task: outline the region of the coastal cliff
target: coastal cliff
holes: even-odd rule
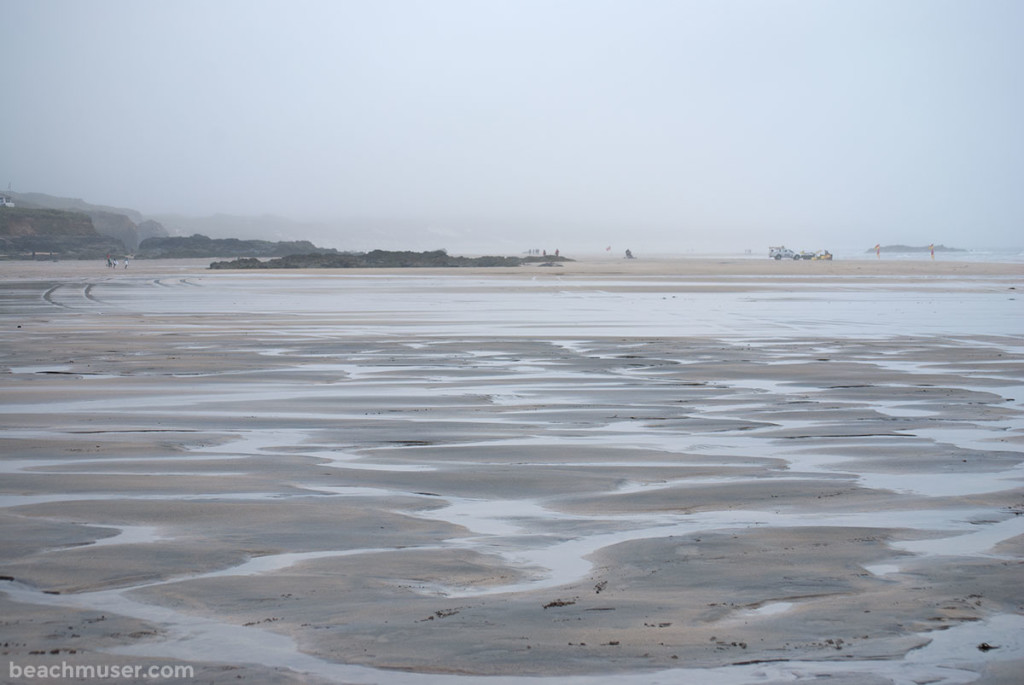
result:
[[[19,207],[5,207],[0,210],[0,256],[11,258],[100,258],[109,253],[124,253],[125,244],[118,238],[104,235],[97,231],[91,217],[84,213],[53,209],[35,209]]]

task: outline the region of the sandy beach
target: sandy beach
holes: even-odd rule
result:
[[[210,271],[209,260],[139,260],[117,271],[96,262],[0,262],[0,638],[8,681],[23,683],[25,668],[127,665],[192,668],[179,682],[490,684],[776,683],[828,678],[830,683],[1018,683],[1024,660],[1024,264],[881,259],[785,262],[724,258],[651,260],[583,259],[557,267],[312,271]]]

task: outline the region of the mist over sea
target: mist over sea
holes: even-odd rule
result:
[[[1024,246],[1020,247],[990,247],[967,249],[935,250],[934,261],[954,262],[958,261],[996,263],[1024,263]],[[932,255],[927,251],[896,251],[883,249],[877,258],[874,252],[861,248],[847,248],[829,249],[834,259],[843,261],[873,259],[896,261],[932,261]],[[655,255],[645,255],[668,258],[675,257],[698,258],[722,258],[767,259],[768,252],[767,248],[761,251],[754,250],[738,252],[720,251],[692,252],[671,252]]]
[[[1024,247],[996,247],[943,251],[937,249],[933,258],[937,261],[960,261],[983,262],[1018,263],[1024,262]],[[880,256],[881,259],[922,260],[932,260],[929,251],[887,251],[883,249]],[[876,256],[871,252],[842,250],[835,253],[835,258],[846,259],[870,259]]]

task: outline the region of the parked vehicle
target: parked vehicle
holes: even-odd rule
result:
[[[783,246],[769,247],[769,258],[777,260],[785,259],[802,260],[832,260],[833,256],[828,250],[820,250],[815,252],[807,251],[796,252]]]
[[[786,258],[797,260],[801,259],[800,254],[783,246],[769,247],[769,257],[776,260],[780,260]]]

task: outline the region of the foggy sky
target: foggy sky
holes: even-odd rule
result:
[[[754,248],[783,243],[799,248],[941,243],[962,247],[1024,245],[1024,3],[1017,0],[596,1],[592,0],[270,1],[0,0],[0,184],[17,192],[43,192],[155,213],[277,215],[338,226],[328,243],[344,249],[361,223],[401,237],[405,226],[432,247],[503,246],[592,250],[607,244],[646,250]]]

